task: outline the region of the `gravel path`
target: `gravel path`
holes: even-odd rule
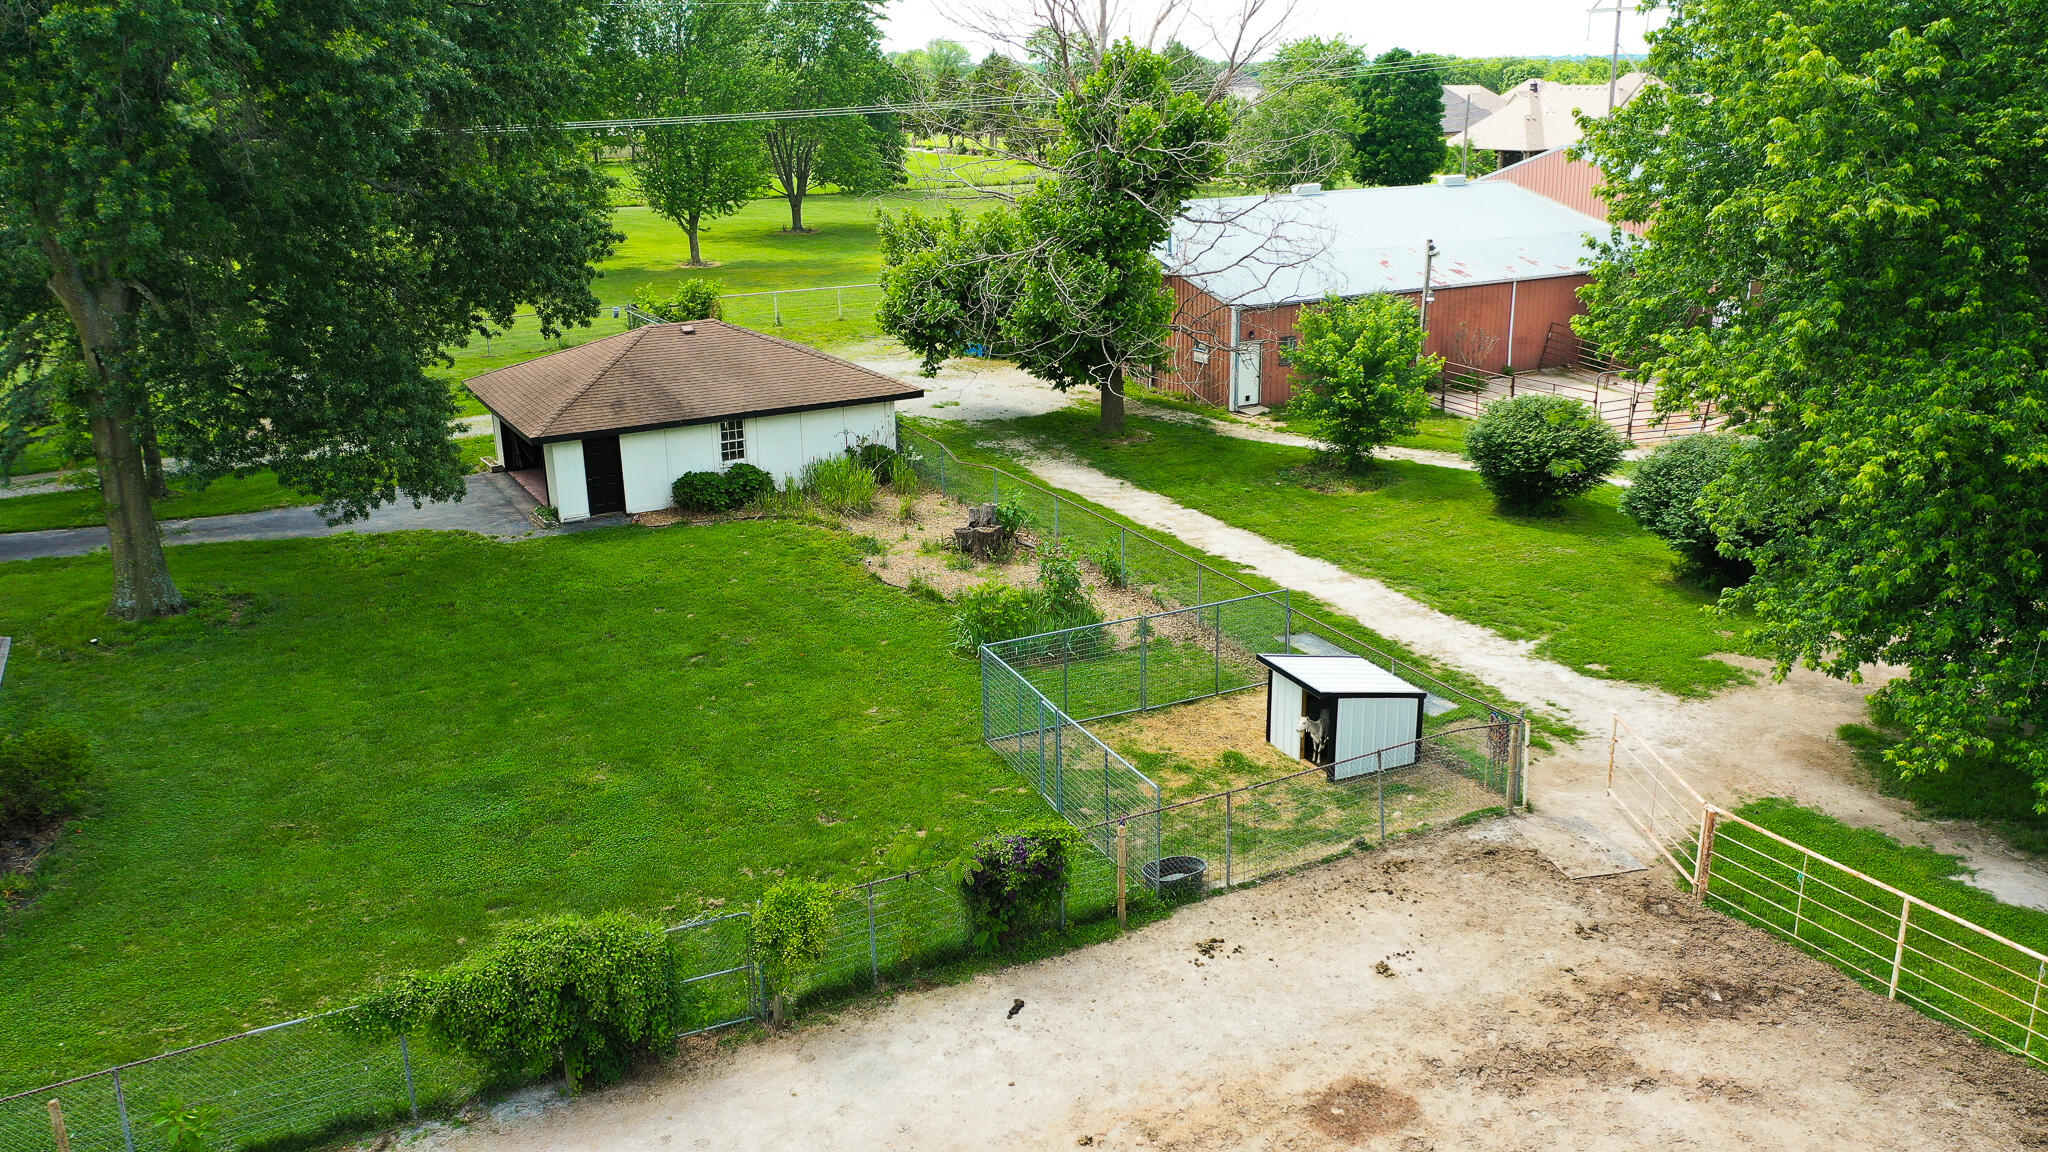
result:
[[[167,545],[325,536],[345,532],[382,532],[427,529],[472,531],[501,538],[517,538],[537,532],[527,515],[536,502],[509,477],[500,473],[467,476],[464,500],[428,504],[415,509],[409,501],[374,509],[363,521],[330,526],[314,508],[302,507],[166,522],[161,527]],[[29,532],[0,533],[0,562],[37,558],[82,555],[107,546],[108,536],[104,526]]]

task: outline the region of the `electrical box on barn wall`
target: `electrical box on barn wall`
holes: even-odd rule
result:
[[[1257,657],[1269,670],[1267,725],[1269,743],[1283,752],[1329,769],[1332,780],[1340,780],[1415,763],[1424,719],[1425,692],[1359,656],[1345,655],[1262,654]]]

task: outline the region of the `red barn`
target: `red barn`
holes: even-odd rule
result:
[[[1591,238],[1610,235],[1606,222],[1509,180],[1466,182],[1454,176],[1429,185],[1329,191],[1306,185],[1289,194],[1192,201],[1160,254],[1175,301],[1170,367],[1155,384],[1229,409],[1285,403],[1293,386],[1283,355],[1293,342],[1299,307],[1327,298],[1389,293],[1419,300],[1428,271],[1427,350],[1452,364],[1486,373],[1532,369],[1556,362],[1559,345],[1573,343],[1568,321],[1584,310],[1576,291],[1590,280]]]

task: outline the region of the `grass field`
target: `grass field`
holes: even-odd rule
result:
[[[448,350],[455,364],[439,370],[452,382],[626,330],[624,319],[612,316],[612,306],[629,303],[643,286],[665,286],[690,277],[712,280],[726,293],[771,293],[873,283],[880,274],[881,256],[874,224],[876,213],[914,207],[933,211],[945,209],[947,196],[905,193],[880,196],[812,196],[803,210],[810,234],[789,235],[786,203],[778,199],[755,200],[732,216],[705,224],[701,234],[703,256],[716,267],[688,268],[688,237],[679,227],[645,206],[621,207],[614,214],[614,226],[624,237],[592,288],[605,307],[592,325],[568,330],[558,339],[544,339],[529,317],[490,339],[474,338],[467,347]],[[822,348],[875,338],[874,292],[813,292],[728,305],[726,319]],[[992,199],[954,198],[963,211],[982,211],[998,202]],[[458,389],[465,414],[481,413],[482,407]]]
[[[1711,655],[1741,648],[1731,623],[1700,611],[1713,597],[1679,580],[1676,555],[1618,512],[1618,489],[1603,486],[1556,517],[1513,517],[1499,512],[1473,472],[1401,462],[1384,462],[1366,485],[1311,487],[1311,451],[1226,437],[1201,426],[1133,416],[1126,437],[1108,442],[1096,431],[1093,409],[1077,407],[1048,415],[981,426],[975,434],[988,443],[1021,435],[1066,452],[1096,468],[1302,552],[1381,580],[1442,611],[1518,639],[1535,640],[1539,653],[1593,675],[1653,685],[1680,695],[1697,696],[1745,679],[1743,672]]]
[[[780,872],[847,880],[883,845],[906,833],[951,842],[1039,806],[979,743],[977,667],[949,654],[945,609],[876,585],[843,535],[783,521],[655,531],[619,528],[510,545],[459,534],[399,534],[178,548],[172,564],[198,612],[144,627],[107,619],[103,557],[0,565],[0,635],[15,636],[0,724],[41,717],[88,732],[97,748],[99,801],[49,868],[36,902],[0,932],[0,1092],[344,1002],[374,974],[446,962],[507,918],[626,907],[673,920],[751,897]]]
[[[155,503],[158,520],[185,519],[318,504],[318,498],[281,485],[272,473],[265,471],[246,477],[227,477],[199,489],[187,490],[174,480],[172,495]],[[11,532],[95,526],[105,523],[97,488],[76,488],[61,491],[0,498],[0,532]],[[492,436],[460,437],[455,442],[468,469],[473,471],[494,446]]]

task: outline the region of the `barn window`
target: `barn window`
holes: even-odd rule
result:
[[[720,422],[720,453],[721,463],[745,460],[746,452],[744,422],[739,419]]]
[[[1298,342],[1298,337],[1294,335],[1287,335],[1281,337],[1279,341],[1279,347],[1283,352],[1290,351],[1296,347]]]

